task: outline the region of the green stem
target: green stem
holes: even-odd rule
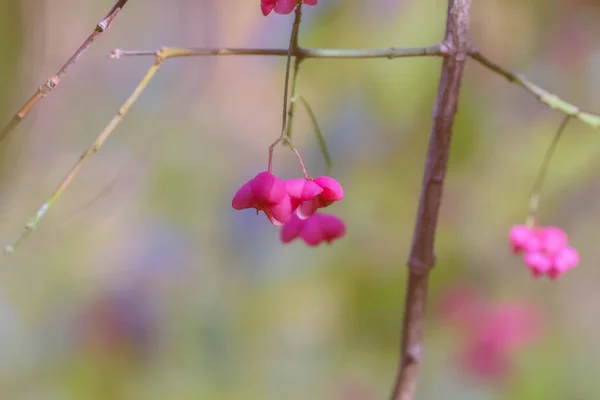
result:
[[[532,194],[530,200],[530,214],[528,218],[528,224],[533,224],[539,206],[542,188],[549,169],[549,164],[556,149],[559,141],[569,121],[571,120],[572,116],[566,115],[563,119],[547,151],[546,152],[537,177],[532,190]]]
[[[476,49],[472,48],[469,53],[470,57],[489,69],[507,79],[507,80],[520,86],[532,94],[540,102],[569,116],[579,120],[593,128],[600,128],[600,115],[595,113],[587,112],[572,104],[561,99],[557,96],[552,94],[531,82],[523,75],[517,75],[503,68],[486,58]]]
[[[332,165],[332,160],[328,148],[321,130],[316,117],[309,103],[303,96],[299,95],[298,97],[294,99],[294,104],[298,99],[305,108],[309,116],[313,126],[313,128],[318,140],[320,149],[326,164],[326,175],[329,175],[331,173]]]
[[[314,49],[298,47],[291,55],[302,59],[390,59],[412,57],[423,57],[428,56],[439,57],[447,55],[449,51],[443,46],[439,44],[431,46],[412,48],[398,48],[392,47],[388,48],[366,49]],[[111,58],[118,59],[125,57],[156,56],[159,53],[170,53],[169,58],[192,57],[219,56],[245,56],[249,55],[258,56],[289,56],[289,49],[238,48],[162,48],[158,50],[126,50],[116,49],[111,52]]]

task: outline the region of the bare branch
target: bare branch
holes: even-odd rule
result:
[[[43,84],[39,86],[37,90],[30,98],[12,118],[4,128],[0,132],[0,144],[8,135],[29,113],[38,102],[60,84],[61,79],[66,73],[78,60],[97,38],[109,28],[114,19],[129,0],[118,0],[107,14],[96,26],[94,30],[74,53],[63,65],[60,69]]]
[[[301,59],[314,58],[337,59],[356,59],[385,58],[389,59],[411,57],[434,56],[442,56],[448,53],[442,45],[433,45],[433,46],[414,48],[397,48],[393,47],[389,48],[373,49],[311,49],[298,47],[292,52],[292,56]],[[239,56],[243,55],[266,56],[288,56],[289,49],[238,48],[170,48],[166,47],[158,50],[126,50],[116,49],[112,51],[111,58],[118,59],[123,57],[146,56],[154,56],[159,52],[163,54],[169,54],[169,58],[211,56]]]
[[[83,153],[67,175],[47,201],[42,205],[34,216],[29,221],[26,225],[25,229],[13,244],[5,247],[5,254],[10,254],[37,226],[41,220],[52,206],[60,197],[78,173],[81,168],[86,161],[101,148],[104,143],[108,138],[134,103],[135,103],[150,81],[158,71],[165,59],[162,57],[156,57],[156,59],[134,91],[101,133],[98,136],[92,145]]]
[[[482,55],[480,51],[472,47],[469,51],[469,56],[480,63],[487,68],[507,79],[507,80],[520,86],[532,94],[538,101],[571,117],[577,119],[593,128],[600,128],[600,114],[583,111],[578,107],[561,99],[557,96],[552,94],[531,82],[523,75],[513,73],[505,69],[491,61]]]
[[[425,168],[410,257],[408,263],[409,272],[403,322],[401,346],[401,358],[399,369],[392,396],[392,400],[413,400],[416,389],[422,353],[422,332],[425,313],[429,274],[435,263],[434,246],[438,215],[442,197],[443,185],[447,167],[451,135],[459,97],[460,86],[468,50],[469,10],[471,0],[449,0],[446,33],[444,43],[451,53],[444,58],[437,98],[434,108],[428,153],[426,157]]]

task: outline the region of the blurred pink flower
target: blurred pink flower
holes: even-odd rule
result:
[[[258,211],[263,211],[270,221],[275,225],[281,226],[290,220],[292,212],[292,204],[284,182],[270,173],[265,171],[258,174],[252,179],[245,183],[236,193],[232,201],[232,207],[237,210],[254,208]]]
[[[277,14],[289,14],[294,11],[297,3],[296,0],[261,0],[261,10],[264,16],[266,16],[274,10]],[[304,0],[302,4],[313,5],[317,5],[318,0]]]
[[[532,228],[528,226],[524,225],[516,225],[511,228],[509,234],[509,238],[512,245],[513,251],[515,254],[519,253],[523,251],[533,251],[537,250],[540,246],[540,241],[538,237]]]
[[[541,317],[536,309],[520,304],[514,304],[494,305],[477,296],[471,289],[462,287],[452,289],[443,296],[440,305],[441,315],[446,323],[456,326],[461,332],[460,336],[464,341],[458,355],[460,365],[464,371],[473,376],[486,379],[499,379],[509,372],[512,366],[511,361],[515,353],[524,346],[533,342],[541,334]]]
[[[545,227],[531,227],[524,225],[514,225],[509,232],[509,238],[514,254],[524,253],[523,258],[525,264],[531,271],[534,277],[538,277],[545,274],[552,279],[556,279],[570,269],[575,267],[579,262],[579,256],[578,251],[568,245],[568,239],[566,233],[560,228],[551,226]]]
[[[321,213],[316,213],[306,219],[301,219],[295,212],[289,221],[282,227],[280,236],[282,243],[289,243],[300,236],[308,245],[315,247],[324,242],[331,244],[335,239],[341,238],[345,234],[346,228],[344,222],[339,218],[333,215]]]

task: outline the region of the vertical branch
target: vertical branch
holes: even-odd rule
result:
[[[458,102],[460,85],[468,50],[469,10],[470,0],[449,0],[445,38],[443,44],[448,50],[449,54],[444,57],[439,87],[434,109],[429,147],[427,154],[412,246],[408,263],[409,272],[402,331],[400,364],[392,396],[392,400],[409,400],[414,399],[422,353],[422,333],[426,302],[429,274],[435,262],[434,245],[438,214],[442,198],[443,184],[447,168],[451,135]]]

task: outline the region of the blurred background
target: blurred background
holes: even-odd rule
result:
[[[261,214],[231,210],[231,198],[239,186],[267,166],[267,146],[279,135],[284,59],[265,57],[215,57],[169,60],[100,151],[88,163],[36,231],[10,257],[0,260],[0,399],[353,399],[386,399],[396,372],[408,255],[441,60],[436,58],[384,60],[308,60],[302,66],[299,89],[315,109],[334,160],[333,175],[344,185],[346,198],[330,210],[347,221],[347,236],[333,245],[312,249],[299,242],[281,245],[277,231]],[[438,260],[432,279],[419,399],[597,399],[599,394],[600,344],[598,218],[600,207],[600,133],[576,121],[570,123],[550,168],[540,211],[542,224],[562,226],[581,255],[581,265],[554,282],[532,279],[522,262],[508,251],[507,234],[511,225],[525,221],[530,191],[545,151],[563,116],[539,104],[529,93],[469,61],[463,85],[436,245]],[[137,85],[152,58],[108,59],[111,49],[153,49],[164,46],[243,47],[286,47],[293,16],[261,15],[258,1],[131,0],[109,29],[0,148],[0,243],[11,242]],[[488,57],[583,108],[600,110],[600,2],[592,0],[524,1],[491,0],[472,5],[472,40]],[[0,126],[69,57],[113,4],[111,0],[17,0],[0,2]],[[426,46],[443,37],[446,3],[441,0],[322,0],[317,7],[306,7],[300,42],[304,47],[357,48]],[[298,109],[294,138],[312,176],[326,171],[305,111]],[[278,148],[274,171],[283,178],[299,176],[301,170],[290,151]],[[485,341],[463,314],[490,328],[493,337]]]

